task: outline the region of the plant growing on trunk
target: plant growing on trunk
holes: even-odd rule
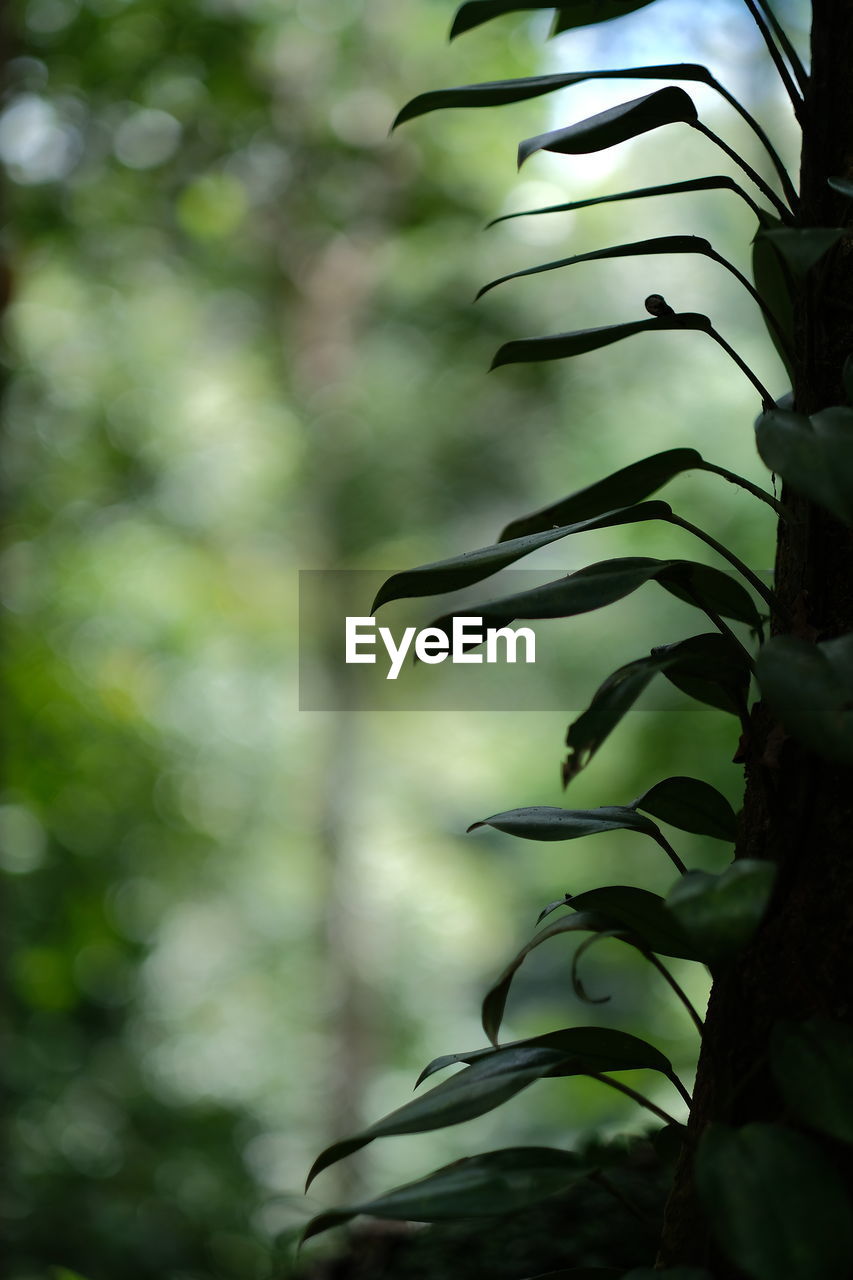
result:
[[[755,390],[757,451],[783,484],[781,501],[687,445],[640,459],[587,488],[513,521],[491,546],[390,577],[374,604],[472,586],[545,545],[594,529],[658,520],[687,530],[720,558],[720,569],[691,560],[628,556],[596,563],[537,589],[490,601],[478,610],[495,627],[520,619],[568,618],[609,605],[652,581],[697,610],[697,632],[641,654],[606,678],[567,730],[564,785],[587,767],[648,684],[660,676],[689,697],[729,712],[746,785],[740,823],[725,798],[704,780],[679,776],[656,780],[635,802],[584,809],[544,807],[507,810],[476,822],[528,840],[570,840],[618,828],[654,840],[679,874],[667,899],[638,888],[606,886],[547,905],[533,940],[511,960],[482,1003],[486,1046],[433,1060],[420,1079],[461,1063],[463,1068],[369,1128],[321,1153],[309,1177],[381,1136],[431,1130],[485,1114],[541,1078],[591,1075],[649,1110],[680,1150],[655,1272],[679,1280],[747,1275],[755,1280],[810,1280],[849,1275],[853,1261],[853,861],[850,857],[853,781],[853,334],[849,227],[853,180],[853,109],[846,76],[853,61],[853,14],[842,0],[815,0],[810,74],[766,0],[745,0],[804,133],[801,181],[795,185],[760,121],[701,65],[682,64],[573,72],[439,90],[418,96],[399,112],[398,124],[440,108],[514,103],[593,78],[671,81],[605,112],[520,142],[519,163],[541,150],[580,156],[680,122],[704,134],[742,171],[739,179],[716,174],[529,211],[552,214],[600,203],[725,188],[747,204],[755,218],[751,280],[698,235],[662,235],[534,266],[491,283],[595,260],[665,254],[702,254],[733,274],[751,298],[791,378],[792,392],[777,400],[705,314],[675,311],[658,293],[645,299],[646,314],[626,323],[511,341],[498,350],[492,366],[576,357],[650,331],[693,330],[717,343]],[[548,940],[573,933],[617,938],[643,955],[683,1002],[703,1040],[692,1098],[665,1056],[643,1038],[595,1026],[571,1026],[507,1045],[498,1039],[508,991],[527,954]],[[574,1151],[515,1147],[472,1157],[371,1201],[321,1214],[309,1223],[305,1238],[361,1214],[430,1222],[503,1214],[572,1190],[599,1173]],[[778,519],[777,566],[772,590],[724,544],[653,496],[679,473],[697,468],[746,489]],[[766,164],[756,170],[702,122],[687,88],[692,82],[711,86],[740,114],[762,144]],[[688,870],[659,824],[734,843],[732,864],[719,876]],[[569,0],[555,6],[555,33],[626,15],[655,0]],[[620,1071],[656,1071],[670,1081],[691,1111],[687,1127],[619,1079]],[[666,967],[671,956],[709,966],[714,983],[705,1021]],[[452,36],[507,13],[546,7],[521,0],[467,0],[455,14]],[[620,1275],[620,1271],[587,1269],[560,1275]],[[435,624],[449,633],[453,614]]]

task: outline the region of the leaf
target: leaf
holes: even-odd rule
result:
[[[781,334],[764,318],[767,331],[793,383],[794,377],[793,359],[794,325],[794,300],[795,286],[790,270],[780,254],[779,249],[768,237],[768,231],[782,227],[781,220],[764,211],[760,211],[760,224],[752,243],[752,270],[755,287],[779,325]]]
[[[762,694],[788,733],[818,755],[847,764],[853,764],[853,633],[839,638],[814,644],[792,636],[775,636],[760,650],[756,664],[756,675]]]
[[[487,1036],[493,1044],[497,1042],[497,1037],[502,1021],[509,992],[514,976],[528,955],[550,938],[573,932],[598,932],[608,927],[608,919],[591,912],[580,911],[562,918],[537,933],[527,945],[521,949],[507,966],[485,996],[482,1006],[482,1025]],[[438,1060],[444,1065],[449,1064],[444,1060]]]
[[[647,582],[656,580],[669,592],[701,608],[705,607],[734,620],[754,623],[758,615],[751,598],[729,574],[695,562],[678,560],[662,561],[641,557],[623,557],[600,562],[538,587],[500,599],[468,607],[440,617],[431,625],[451,635],[454,618],[475,616],[481,618],[486,628],[500,628],[516,620],[537,620],[572,617],[604,607],[628,596]]]
[[[853,198],[853,184],[850,180],[838,177],[829,177],[827,180],[830,187],[849,198]]]
[[[535,209],[518,211],[502,215],[485,224],[490,227],[515,218],[563,212],[570,212],[601,204],[706,190],[723,189],[732,191],[743,196],[747,195],[731,177],[722,175],[715,175],[706,177],[636,189],[604,196],[594,197]]]
[[[503,1045],[495,1045],[437,1059],[422,1072],[422,1080],[434,1071],[461,1062],[476,1065],[487,1063],[498,1064],[505,1060],[521,1064],[529,1060],[546,1065],[545,1075],[555,1078],[624,1070],[654,1069],[672,1079],[673,1064],[658,1050],[640,1038],[619,1030],[589,1026],[562,1029]]]
[[[432,563],[393,575],[383,584],[373,604],[372,613],[383,604],[396,599],[441,594],[476,584],[538,549],[573,534],[665,517],[672,512],[667,503],[651,502],[609,511],[556,528],[550,527],[534,534],[505,541],[441,561]]]
[[[666,904],[694,946],[697,954],[711,966],[728,962],[749,942],[765,914],[774,886],[776,871],[774,864],[764,861],[738,859],[720,876],[692,870],[679,880],[668,895]]]
[[[632,322],[533,338],[513,340],[501,346],[492,360],[491,369],[514,363],[525,363],[574,357],[603,348],[640,333],[665,330],[685,330],[710,332],[711,323],[707,316],[696,313],[679,313],[671,316],[660,316]]]
[[[760,415],[756,422],[756,440],[759,453],[766,465],[800,493],[827,509],[842,522],[853,525],[853,409],[836,405],[811,416],[784,409],[774,409]]]
[[[796,283],[802,282],[808,272],[837,242],[845,233],[845,228],[829,228],[775,227],[760,232],[761,237],[772,244],[788,267]]]
[[[706,239],[689,234],[653,238],[580,254],[510,273],[494,280],[481,287],[476,296],[476,301],[498,285],[511,280],[559,269],[584,262],[642,256],[693,253],[717,259],[717,255]]]
[[[733,842],[736,836],[736,816],[728,800],[716,789],[704,781],[684,776],[676,776],[664,780],[645,792],[635,803],[636,807],[681,830]]]
[[[570,755],[564,766],[563,775],[565,785],[588,764],[612,731],[630,709],[655,675],[663,674],[690,696],[738,714],[738,698],[745,700],[750,678],[749,665],[743,650],[716,633],[706,633],[671,645],[657,648],[649,656],[635,660],[619,668],[606,679],[596,692],[590,705],[569,727],[566,740]]]
[[[625,807],[604,807],[587,810],[569,810],[548,806],[534,806],[500,813],[474,823],[468,829],[468,833],[485,825],[517,837],[539,841],[560,841],[574,839],[597,833],[622,829],[633,830],[653,837],[658,830],[654,823],[632,809]]]
[[[545,1147],[519,1147],[490,1152],[458,1160],[424,1177],[395,1189],[373,1200],[321,1213],[309,1222],[302,1236],[302,1242],[328,1229],[340,1225],[361,1214],[392,1220],[427,1222],[453,1221],[470,1218],[490,1218],[514,1212],[561,1193],[590,1172],[591,1167],[576,1154]]]
[[[710,633],[703,636],[692,637],[675,645],[663,646],[652,651],[652,656],[664,660],[673,655],[676,660],[663,666],[662,673],[669,682],[692,698],[739,717],[745,714],[751,673],[751,662],[743,648],[735,641],[722,634]]]
[[[711,1226],[725,1252],[753,1280],[820,1280],[847,1275],[853,1256],[853,1221],[843,1182],[813,1142],[800,1134],[773,1124],[754,1123],[737,1130],[721,1125],[711,1125],[700,1141],[696,1162],[696,1183]]]
[[[333,1144],[320,1154],[309,1173],[306,1188],[321,1171],[379,1137],[425,1132],[454,1125],[486,1114],[549,1072],[561,1059],[560,1053],[553,1049],[532,1047],[519,1054],[505,1053],[499,1058],[478,1062],[401,1107],[352,1138]]]
[[[576,951],[572,959],[570,978],[573,991],[579,1000],[588,1004],[602,1004],[608,1002],[612,998],[608,995],[601,997],[593,997],[589,995],[581,980],[579,970],[580,961],[585,953],[593,946],[603,940],[623,937],[618,930],[604,930],[584,940]]]
[[[569,126],[532,137],[521,142],[518,151],[519,168],[532,155],[541,150],[563,154],[584,154],[603,150],[665,125],[680,122],[694,124],[698,118],[694,103],[686,92],[676,86],[668,86],[652,93],[616,106]]]
[[[536,0],[467,0],[457,10],[450,32],[450,39],[493,19],[511,12],[524,12],[545,8],[554,8],[555,4],[544,5]],[[648,4],[652,0],[573,0],[558,6],[558,17],[563,16],[568,26],[557,26],[556,31],[594,24],[622,16]]]
[[[628,932],[627,942],[660,955],[696,961],[700,958],[679,922],[675,919],[660,896],[645,890],[631,886],[604,886],[572,897],[570,906],[581,915],[606,919],[611,925],[616,924]]]
[[[472,84],[425,92],[410,100],[400,111],[395,119],[392,129],[405,122],[439,109],[490,107],[513,104],[591,80],[618,79],[672,79],[699,82],[714,86],[716,82],[707,68],[697,64],[680,63],[617,69],[609,69],[562,73]]]
[[[772,1034],[770,1058],[774,1077],[787,1104],[801,1120],[833,1138],[853,1144],[853,1029],[842,1023],[822,1017],[813,1017],[804,1022],[784,1021],[776,1024]]]
[[[632,505],[647,497],[682,472],[702,467],[704,461],[696,450],[689,448],[677,448],[664,451],[631,464],[557,502],[512,522],[502,531],[499,541],[503,542],[576,522],[586,521],[606,512]]]

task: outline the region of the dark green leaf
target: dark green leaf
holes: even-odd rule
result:
[[[620,324],[535,338],[513,340],[500,347],[492,362],[491,369],[514,363],[526,363],[574,357],[603,348],[640,333],[656,331],[685,330],[709,332],[712,326],[708,317],[697,313],[681,313],[670,316],[662,316]]]
[[[800,1134],[776,1125],[755,1123],[738,1130],[720,1125],[710,1126],[699,1143],[696,1164],[696,1181],[710,1224],[727,1255],[753,1280],[827,1280],[848,1275],[853,1256],[853,1220],[843,1182],[813,1142]]]
[[[676,776],[664,780],[645,792],[635,803],[636,807],[684,831],[733,842],[736,836],[736,816],[727,799],[717,790],[706,782],[688,777]]]
[[[853,1143],[853,1029],[848,1025],[822,1017],[815,1017],[801,1023],[787,1021],[778,1023],[774,1029],[771,1041],[771,1064],[776,1081],[787,1104],[802,1121],[834,1138]]]
[[[453,1221],[469,1218],[489,1218],[517,1211],[562,1192],[590,1171],[590,1167],[577,1154],[543,1147],[529,1147],[500,1150],[458,1160],[416,1181],[397,1188],[373,1200],[319,1214],[309,1222],[302,1236],[302,1242],[328,1229],[340,1225],[361,1214],[392,1220],[427,1222]]]
[[[825,228],[777,227],[761,231],[760,235],[772,244],[788,267],[795,281],[802,281],[808,272],[845,233],[844,228]]]
[[[697,116],[695,105],[687,93],[676,86],[669,86],[652,93],[619,105],[572,125],[526,139],[519,145],[518,154],[519,167],[532,155],[541,150],[564,154],[583,154],[603,150],[662,126],[678,122],[695,123]]]
[[[553,205],[537,209],[519,211],[503,215],[490,221],[486,226],[490,227],[507,220],[522,217],[564,212],[570,212],[601,204],[706,190],[724,189],[746,196],[741,187],[730,177],[722,175],[714,175],[708,177],[688,180],[631,190],[604,196],[593,197],[561,204]]]
[[[485,628],[500,628],[516,620],[537,620],[572,617],[607,606],[634,592],[647,582],[656,580],[671,594],[734,620],[754,623],[758,617],[754,604],[744,589],[727,573],[690,561],[661,561],[640,557],[624,557],[596,563],[574,573],[536,588],[482,604],[472,605],[439,618],[431,625],[450,634],[454,617],[475,616],[482,619]],[[661,508],[666,504],[644,504]]]
[[[828,183],[833,189],[849,198],[853,199],[853,182],[847,179],[836,177],[831,177],[827,179]]]
[[[611,929],[602,931],[583,941],[576,951],[572,959],[570,978],[574,994],[584,1003],[593,1004],[600,1004],[608,1002],[611,998],[610,996],[594,997],[589,995],[581,980],[579,970],[580,962],[584,954],[593,946],[604,940],[612,938],[621,938],[625,936],[617,930]]]
[[[745,702],[750,676],[749,663],[742,649],[717,633],[708,633],[653,650],[651,655],[626,664],[606,679],[596,692],[590,705],[569,727],[566,740],[570,754],[563,771],[565,785],[586,766],[655,675],[662,673],[690,696],[738,714],[740,705]]]
[[[836,639],[815,644],[789,635],[772,638],[760,651],[756,663],[756,674],[763,696],[789,733],[818,755],[853,765],[853,633]]]
[[[437,1059],[422,1073],[421,1079],[435,1071],[462,1061],[478,1067],[490,1062],[493,1068],[505,1061],[521,1066],[530,1061],[545,1077],[556,1078],[623,1070],[653,1069],[672,1079],[673,1069],[671,1062],[658,1050],[640,1038],[619,1030],[592,1026],[561,1029],[504,1045],[495,1045]]]
[[[535,806],[503,812],[474,823],[468,828],[469,832],[484,826],[490,826],[502,832],[521,838],[539,841],[560,841],[574,839],[597,833],[622,829],[632,830],[654,836],[658,830],[655,824],[633,809],[625,807],[603,807],[587,810],[569,810],[548,806]]]
[[[688,696],[739,717],[745,713],[751,673],[751,661],[739,643],[721,634],[711,633],[666,646],[652,650],[652,656],[664,660],[674,656],[676,660],[670,664],[667,660],[661,670],[665,678]]]
[[[504,275],[484,285],[476,295],[478,299],[497,286],[511,280],[543,273],[591,261],[655,255],[694,253],[717,259],[714,251],[707,239],[689,235],[677,235],[654,238],[575,255]]]
[[[442,594],[476,584],[544,546],[574,534],[654,519],[665,519],[671,512],[671,508],[663,502],[648,502],[605,512],[558,528],[551,527],[533,534],[505,541],[394,575],[383,584],[373,604],[373,612],[385,603],[396,599]]]
[[[726,963],[748,943],[763,918],[772,893],[775,877],[775,865],[765,861],[742,859],[736,861],[720,876],[693,870],[681,878],[667,896],[667,906],[694,946],[697,954],[710,965]]]
[[[593,912],[578,911],[560,919],[536,934],[533,938],[512,960],[486,995],[482,1005],[482,1025],[487,1036],[492,1043],[496,1043],[499,1030],[501,1025],[510,988],[516,972],[530,953],[550,938],[576,932],[597,932],[608,927],[608,919]],[[439,1067],[434,1064],[430,1064],[426,1074]],[[439,1059],[441,1065],[449,1065],[449,1060]]]
[[[628,933],[627,941],[660,955],[691,960],[700,959],[680,924],[667,909],[661,896],[633,886],[604,886],[571,897],[570,907],[583,916],[591,915],[594,920],[606,920],[610,926],[618,925]]]
[[[500,1057],[479,1061],[393,1112],[355,1137],[333,1144],[317,1158],[308,1176],[307,1185],[325,1168],[363,1147],[378,1137],[425,1132],[458,1124],[489,1112],[549,1072],[563,1057],[558,1051],[547,1048],[528,1047],[521,1053],[504,1052]]]
[[[778,248],[768,237],[768,232],[782,227],[781,220],[762,210],[760,217],[760,224],[752,245],[752,268],[755,287],[779,325],[781,334],[765,320],[767,331],[793,383],[794,300],[795,288],[792,275]]]
[[[502,532],[500,538],[502,542],[572,524],[589,520],[597,516],[638,503],[660,488],[676,475],[702,466],[703,460],[698,452],[691,448],[678,448],[664,451],[631,464],[557,502],[512,522]]]
[[[684,80],[714,85],[715,81],[706,67],[696,64],[681,63],[629,68],[560,73],[500,81],[478,83],[427,92],[417,96],[405,105],[398,114],[393,127],[438,109],[490,107],[513,104],[591,80],[608,79],[667,79]]]
[[[567,906],[571,898],[570,894],[565,894],[561,898],[553,901],[540,911],[536,921],[537,925],[548,916],[561,907]]]
[[[828,510],[844,523],[853,524],[853,409],[837,405],[810,416],[783,409],[775,409],[761,415],[756,421],[756,435],[758,450],[765,464],[799,492]]]
[[[457,11],[450,32],[451,39],[490,20],[508,13],[529,11],[546,8],[557,8],[557,19],[565,22],[566,26],[558,25],[555,31],[591,25],[622,16],[648,4],[652,0],[570,0],[558,6],[544,5],[536,0],[466,0]]]

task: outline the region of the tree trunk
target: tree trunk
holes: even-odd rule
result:
[[[710,1265],[720,1278],[741,1274],[714,1253],[693,1189],[691,1171],[696,1142],[710,1120],[736,1124],[779,1118],[783,1110],[767,1064],[768,1036],[775,1020],[821,1014],[853,1024],[853,770],[817,759],[784,735],[763,707],[753,714],[753,741],[748,745],[747,784],[736,857],[771,859],[778,865],[777,887],[770,914],[753,943],[728,973],[716,979],[711,995],[689,1130],[690,1135],[668,1208],[661,1261]],[[853,60],[853,7],[848,0],[813,0],[811,83],[805,109],[801,185],[803,226],[851,226],[851,203],[827,185],[828,176],[853,177],[853,95],[849,79]],[[780,523],[776,562],[776,589],[792,621],[787,630],[816,641],[853,631],[853,532],[790,491],[783,492],[792,517]],[[798,315],[795,403],[799,411],[811,412],[843,401],[841,367],[853,348],[853,243],[845,239],[813,271]]]

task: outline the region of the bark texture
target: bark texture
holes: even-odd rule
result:
[[[771,859],[778,865],[777,889],[767,922],[735,966],[713,984],[687,1144],[668,1209],[661,1262],[709,1265],[722,1280],[742,1274],[716,1254],[694,1192],[691,1172],[694,1147],[709,1121],[737,1124],[778,1118],[783,1111],[767,1065],[768,1036],[775,1020],[820,1014],[853,1023],[853,771],[815,758],[784,735],[763,707],[753,714],[753,736],[746,765],[747,785],[736,856]],[[805,107],[801,182],[802,226],[851,226],[851,205],[826,184],[830,175],[853,179],[853,6],[849,0],[813,0],[812,77]],[[825,513],[786,490],[791,519],[780,523],[776,563],[776,589],[792,620],[786,630],[817,641],[853,631],[853,534]],[[853,239],[844,239],[812,273],[798,314],[795,406],[806,413],[843,402],[841,368],[853,349]]]

